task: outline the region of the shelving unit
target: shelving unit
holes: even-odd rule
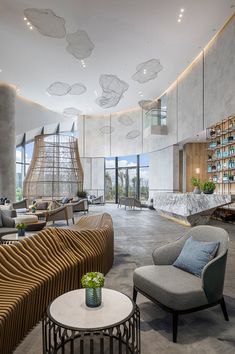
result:
[[[207,163],[207,167],[208,179],[216,183],[216,192],[222,194],[235,194],[235,116],[231,116],[214,125],[207,129],[208,152]]]

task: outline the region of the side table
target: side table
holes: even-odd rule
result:
[[[88,308],[85,304],[85,289],[81,289],[68,292],[55,299],[49,306],[43,321],[42,332],[43,330],[43,354],[67,353],[93,354],[95,353],[104,354],[126,354],[130,353],[135,354],[140,354],[140,318],[138,306],[127,296],[120,292],[110,289],[102,288],[102,305],[96,308]]]
[[[18,233],[14,233],[5,235],[0,238],[0,244],[9,244],[20,241],[21,240],[25,238],[25,237],[29,237],[30,236],[35,235],[35,231],[34,233],[32,232],[27,232],[26,231],[25,236],[18,236]]]

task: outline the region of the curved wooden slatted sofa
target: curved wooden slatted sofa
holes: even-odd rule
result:
[[[114,253],[113,238],[113,226],[111,216],[106,213],[97,215],[84,216],[71,228],[48,228],[33,236],[13,244],[0,246],[0,354],[10,354],[16,346],[42,317],[49,303],[60,294],[80,287],[80,280],[83,274],[89,271],[99,271],[106,274],[112,266]]]

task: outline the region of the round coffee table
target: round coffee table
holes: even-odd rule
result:
[[[43,354],[64,353],[67,348],[66,353],[78,353],[83,354],[87,353],[91,354],[96,353],[102,354],[125,353],[140,354],[140,321],[139,310],[136,304],[127,296],[117,291],[109,289],[102,288],[102,305],[96,308],[88,308],[85,304],[85,289],[81,289],[68,292],[55,299],[49,306],[43,321]]]
[[[21,240],[25,238],[26,237],[28,237],[36,234],[32,232],[27,232],[26,231],[25,236],[18,236],[18,233],[13,233],[5,235],[1,237],[0,242],[2,244],[9,244],[20,241]]]

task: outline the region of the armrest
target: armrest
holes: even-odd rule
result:
[[[185,237],[181,237],[181,238],[174,242],[172,242],[166,245],[159,247],[154,250],[152,254],[153,260],[155,265],[169,265],[173,264],[175,260],[176,260],[180,253],[184,243],[185,243]]]
[[[15,227],[15,220],[8,216],[6,216],[3,212],[2,215],[2,223],[4,227],[13,228]]]
[[[61,206],[57,208],[50,211],[47,211],[47,215],[50,216],[56,214],[61,211],[65,209],[65,206]]]
[[[221,299],[223,293],[223,289],[225,273],[226,264],[227,256],[227,251],[226,253],[211,260],[204,268],[202,274],[202,285],[206,294],[207,298],[209,302],[215,302]]]

